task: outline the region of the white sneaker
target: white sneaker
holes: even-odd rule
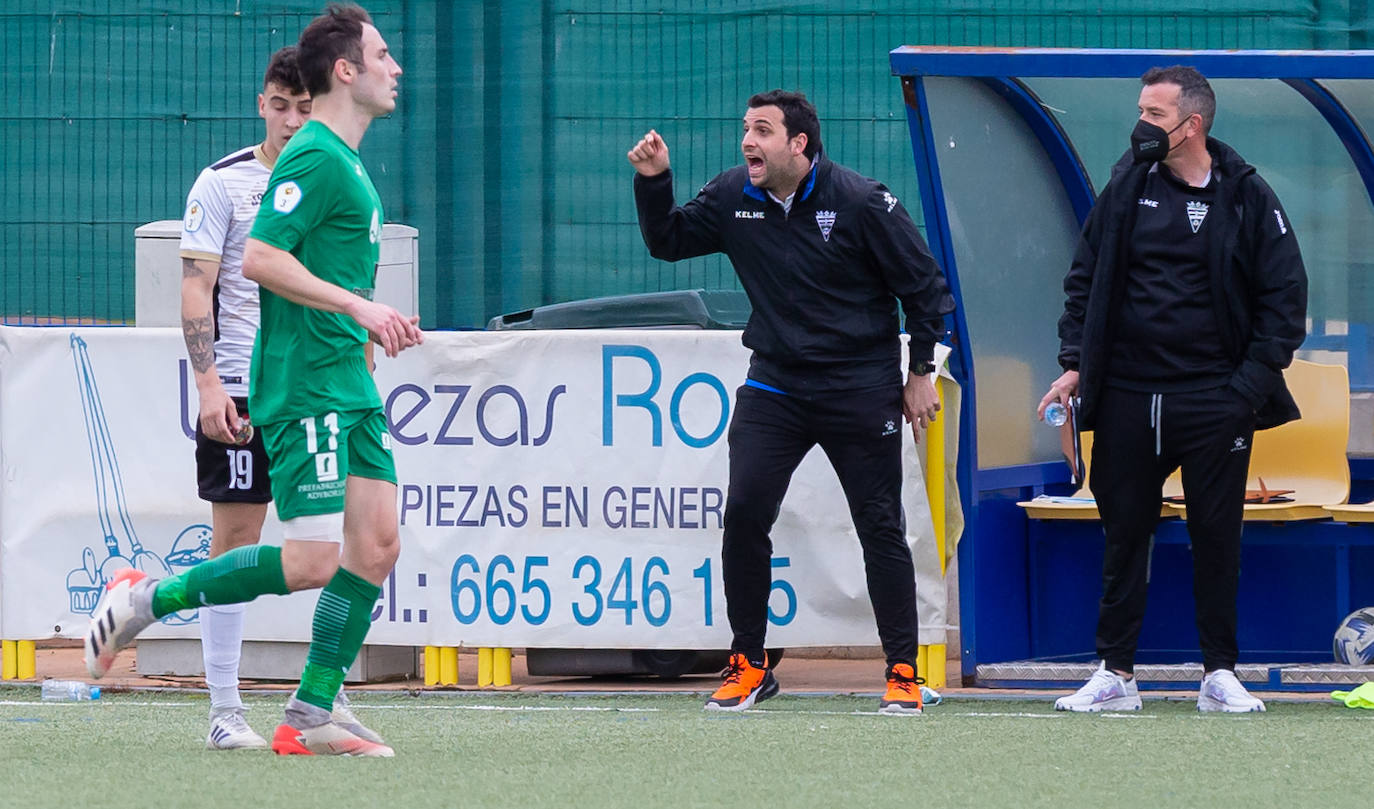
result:
[[[1249,694],[1231,670],[1219,669],[1206,674],[1201,682],[1197,704],[1198,710],[1204,712],[1225,712],[1232,713],[1265,712],[1265,705],[1261,700]]]
[[[266,740],[251,729],[244,717],[242,708],[214,711],[211,716],[210,728],[206,743],[207,749],[218,750],[249,749],[264,749],[268,747]]]
[[[1105,664],[1101,664],[1088,681],[1074,694],[1057,699],[1054,705],[1055,710],[1081,712],[1124,711],[1140,710],[1142,706],[1135,678],[1128,680],[1105,668]]]
[[[155,583],[142,572],[131,568],[120,569],[112,578],[93,614],[85,644],[85,663],[92,678],[99,679],[109,671],[118,652],[132,644],[137,635],[153,622],[150,592]]]
[[[386,744],[381,736],[362,724],[351,710],[350,702],[341,689],[334,702],[330,718],[332,723],[338,725],[353,734],[367,741],[380,745]]]

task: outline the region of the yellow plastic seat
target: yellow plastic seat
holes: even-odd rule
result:
[[[1335,504],[1324,506],[1323,509],[1327,515],[1337,521],[1349,523],[1374,523],[1374,503],[1363,503],[1361,504]]]

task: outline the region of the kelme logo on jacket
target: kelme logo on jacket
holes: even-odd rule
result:
[[[836,212],[832,211],[818,210],[816,214],[816,220],[824,240],[828,242],[831,232],[836,220]]]

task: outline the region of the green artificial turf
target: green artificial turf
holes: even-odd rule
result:
[[[199,694],[119,694],[91,703],[40,704],[34,688],[0,688],[0,806],[28,809],[51,807],[230,807],[413,809],[417,807],[834,807],[946,809],[950,807],[1366,807],[1371,805],[1362,771],[1374,732],[1374,714],[1329,703],[1271,704],[1267,715],[1199,715],[1191,702],[1147,701],[1143,712],[1113,716],[1055,714],[1047,701],[948,700],[919,717],[879,716],[874,698],[781,696],[744,715],[706,714],[694,696],[544,696],[489,693],[420,696],[354,693],[355,711],[398,750],[395,759],[278,758],[266,752],[211,752],[203,749],[208,701]],[[268,738],[279,717],[281,697],[248,697],[250,724]]]

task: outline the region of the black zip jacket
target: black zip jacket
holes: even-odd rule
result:
[[[749,377],[792,394],[805,395],[901,384],[898,299],[906,312],[911,362],[932,360],[934,344],[943,333],[943,316],[955,308],[941,271],[909,215],[885,187],[821,156],[798,189],[789,213],[748,180],[747,167],[737,166],[713,178],[688,204],[675,206],[671,170],[649,178],[635,174],[634,189],[642,235],[651,255],[669,262],[721,251],[729,257],[754,310],[743,333],[743,344],[754,352]]]
[[[1210,137],[1207,142],[1217,180],[1216,198],[1208,214],[1208,264],[1214,309],[1224,351],[1236,364],[1228,384],[1256,411],[1258,429],[1266,429],[1301,417],[1281,374],[1306,336],[1307,277],[1296,238],[1287,215],[1269,185],[1231,147]],[[1129,241],[1150,164],[1132,164],[1129,153],[1113,169],[1113,176],[1089,214],[1064,286],[1067,298],[1058,328],[1061,344],[1059,363],[1066,370],[1079,370],[1080,422],[1082,429],[1094,429],[1096,402],[1106,375],[1113,322],[1120,306],[1128,269]]]

